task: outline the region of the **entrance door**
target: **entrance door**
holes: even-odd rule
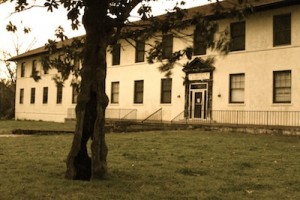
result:
[[[195,119],[206,119],[207,113],[207,85],[205,84],[198,84],[196,85],[191,85],[190,92],[190,118]]]

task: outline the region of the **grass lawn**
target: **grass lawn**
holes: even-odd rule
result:
[[[75,129],[75,122],[58,123],[54,122],[33,121],[29,121],[7,120],[0,120],[0,134],[11,134],[12,130],[16,129],[31,130],[41,130],[54,131],[58,130],[63,131],[74,131]]]
[[[84,200],[95,199],[131,199],[135,200],[142,199],[205,199],[209,200],[226,199],[265,199],[300,199],[300,138],[268,135],[254,135],[234,133],[230,134],[192,130],[194,131],[174,131],[116,134],[107,134],[107,140],[109,148],[109,173],[106,180],[98,180],[89,182],[64,180],[65,165],[64,161],[71,145],[72,135],[65,134],[59,135],[41,135],[10,137],[0,137],[0,200],[25,199],[54,199],[75,200],[80,199]]]

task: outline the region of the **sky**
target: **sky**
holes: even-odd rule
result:
[[[64,9],[55,10],[53,13],[49,12],[44,8],[40,7],[35,7],[20,13],[15,13],[14,10],[15,4],[10,2],[6,2],[8,3],[0,4],[0,60],[3,59],[2,51],[9,52],[12,56],[16,55],[15,45],[20,47],[19,53],[23,53],[29,50],[31,50],[42,46],[46,43],[48,39],[54,39],[54,32],[57,27],[61,25],[64,29],[66,34],[69,38],[85,34],[84,28],[82,26],[77,30],[75,31],[71,29],[70,21],[67,20],[66,13]],[[174,7],[176,1],[165,0],[161,0],[153,4],[153,11],[155,15],[163,14],[166,9]],[[208,0],[186,0],[185,8],[192,7],[203,4],[208,3]],[[18,30],[16,34],[13,34],[6,31],[6,26],[10,21],[17,26]],[[7,74],[4,63],[0,61],[0,78],[6,78]],[[30,33],[25,35],[22,31],[24,27],[30,27],[31,31]],[[36,4],[41,5],[43,4],[44,0],[33,0]]]

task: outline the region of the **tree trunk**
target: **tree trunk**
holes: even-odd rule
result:
[[[108,104],[108,98],[105,92],[106,68],[106,51],[108,44],[111,29],[107,19],[107,1],[89,0],[87,4],[83,18],[83,22],[86,32],[86,41],[85,45],[83,66],[81,76],[82,77],[76,110],[76,126],[72,146],[66,161],[67,168],[65,176],[68,179],[85,180],[96,179],[100,179],[104,178],[107,172],[107,162],[106,160],[108,151],[105,140],[105,133],[104,129],[105,121],[105,110]],[[92,139],[91,150],[91,159],[87,152],[87,143],[90,138]]]

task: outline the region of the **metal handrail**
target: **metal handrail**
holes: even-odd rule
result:
[[[162,111],[162,108],[161,108],[157,110],[153,113],[143,120],[142,119],[142,123],[143,123],[159,112]],[[161,116],[161,120],[159,121],[162,121],[162,114]]]
[[[184,116],[184,111],[174,117],[171,121],[171,123],[201,123],[205,124],[210,123],[226,124],[243,125],[254,125],[277,126],[300,126],[300,111],[253,111],[231,110],[211,110],[209,118],[204,119],[200,118],[189,118],[188,116]]]
[[[125,119],[133,113],[135,112],[135,119],[136,117],[137,109],[135,109],[131,110],[131,111],[121,118],[121,119]]]

